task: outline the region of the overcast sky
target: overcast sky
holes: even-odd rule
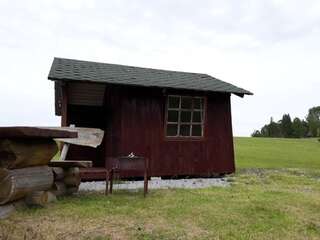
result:
[[[54,94],[53,83],[47,79],[53,56],[164,69],[206,73],[251,91],[256,95],[243,98],[232,96],[233,129],[236,136],[246,136],[269,121],[271,115],[277,120],[285,113],[303,118],[309,108],[320,104],[320,1],[272,0],[197,1],[193,0],[138,1],[130,0],[87,1],[81,0],[24,1],[0,0],[0,126],[9,125],[59,125],[61,118],[54,116]]]

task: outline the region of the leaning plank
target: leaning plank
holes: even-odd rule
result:
[[[74,160],[67,160],[63,161],[57,160],[53,160],[49,162],[49,166],[54,167],[68,168],[75,167],[84,168],[88,168],[92,167],[92,161],[86,161],[78,160],[80,161]]]
[[[14,170],[0,169],[0,205],[9,202],[25,197],[28,194],[34,191],[46,190],[50,189],[53,183],[53,178],[54,180],[52,169],[46,166],[41,166],[39,167],[33,167],[18,169]]]
[[[0,219],[4,219],[9,217],[15,210],[15,206],[14,208],[13,204],[6,204],[8,205],[4,205],[0,206]]]
[[[26,196],[25,201],[28,206],[37,206],[44,207],[48,202],[48,192],[46,191],[36,191],[32,192]]]
[[[104,134],[104,131],[100,129],[92,128],[72,127],[63,127],[58,129],[74,130],[77,131],[78,135],[76,138],[55,138],[55,140],[65,143],[66,143],[83,146],[87,146],[95,148],[99,146],[102,142]]]
[[[24,127],[18,126],[16,127],[0,127],[0,137],[3,138],[56,138],[77,138],[78,134],[76,131],[73,131],[69,129],[54,128],[38,127]]]
[[[54,140],[50,139],[27,139],[29,140],[21,139],[6,139],[0,138],[0,167],[11,169],[21,168],[35,166],[47,165],[57,152],[58,150],[57,145]]]

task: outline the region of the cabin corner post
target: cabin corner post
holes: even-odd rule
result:
[[[63,127],[68,126],[68,98],[67,89],[67,85],[66,83],[62,83],[61,85],[62,91],[62,98],[61,115],[61,126]]]
[[[232,162],[232,172],[235,172],[236,170],[235,162],[234,143],[233,132],[232,117],[231,100],[231,94],[228,94],[228,123],[230,130],[229,135],[231,142],[231,146],[230,144],[231,152],[230,150]]]

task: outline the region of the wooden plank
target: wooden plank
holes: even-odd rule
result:
[[[100,129],[96,128],[92,128],[76,127],[72,124],[71,126],[66,129],[73,129],[78,132],[78,137],[76,138],[55,138],[56,141],[59,141],[75,145],[87,146],[91,147],[96,148],[100,145],[103,139],[104,135],[104,131]],[[63,129],[65,128],[60,128]]]
[[[66,130],[67,129],[62,130],[57,128],[53,129],[42,127],[32,127],[22,126],[19,126],[15,127],[0,127],[0,138],[77,138],[78,134],[76,131]]]
[[[62,161],[58,160],[54,160],[49,162],[49,166],[54,167],[68,168],[73,167],[85,168],[89,168],[92,167],[92,161],[86,161],[68,160]]]
[[[61,161],[65,160],[69,149],[70,144],[68,143],[64,143],[63,146],[60,156],[59,160]],[[70,124],[70,128],[74,128],[76,126],[72,124],[71,126]]]
[[[64,143],[62,149],[60,156],[59,161],[64,161],[66,158],[69,148],[70,144],[68,143]]]

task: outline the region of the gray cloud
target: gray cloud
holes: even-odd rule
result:
[[[318,76],[320,29],[320,1],[311,1],[303,2],[295,0],[261,1],[217,1],[164,0],[160,1],[128,1],[122,0],[100,1],[71,0],[66,1],[0,1],[0,64],[2,68],[2,76],[0,82],[0,115],[7,118],[0,118],[0,125],[15,124],[59,124],[59,119],[53,114],[53,85],[46,79],[53,56],[58,56],[159,68],[173,69],[196,72],[205,72],[253,91],[257,95],[243,99],[234,98],[233,110],[235,134],[246,135],[269,120],[271,115],[278,117],[283,113],[289,111],[293,114],[303,117],[308,107],[319,103],[315,93],[320,88]]]

